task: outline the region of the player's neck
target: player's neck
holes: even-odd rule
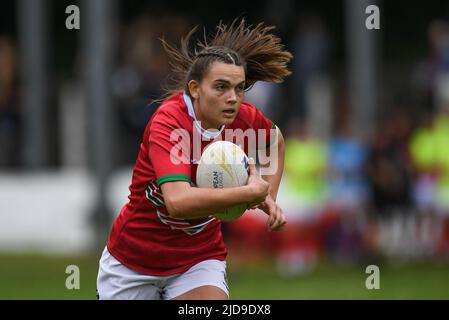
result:
[[[198,103],[196,101],[192,101],[193,103],[193,107],[195,115],[196,120],[199,122],[203,130],[213,131],[220,130],[222,126],[219,123],[218,125],[214,125],[207,121],[203,116],[199,109]]]

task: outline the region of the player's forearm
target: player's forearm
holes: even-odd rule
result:
[[[226,208],[245,203],[248,203],[252,201],[253,197],[251,189],[246,186],[240,187],[219,189],[187,187],[184,192],[180,192],[177,196],[172,198],[169,203],[166,202],[167,209],[172,217],[182,219],[190,219],[206,217]]]
[[[270,195],[274,201],[276,201],[277,195],[284,168],[285,149],[285,145],[284,140],[282,134],[279,129],[278,134],[278,139],[276,145],[274,149],[277,149],[277,160],[271,160],[275,162],[269,164],[275,166],[275,170],[274,174],[268,175],[262,175],[262,178],[270,184]]]

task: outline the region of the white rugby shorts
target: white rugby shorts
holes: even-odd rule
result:
[[[229,296],[229,292],[226,275],[226,262],[218,260],[208,260],[200,262],[192,267],[184,273],[168,276],[155,276],[143,274],[130,269],[122,264],[110,254],[106,247],[99,262],[99,270],[97,278],[97,298],[101,300],[169,300],[177,297],[195,288],[208,285],[214,286],[219,288]]]

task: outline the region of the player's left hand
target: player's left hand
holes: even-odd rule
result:
[[[257,207],[266,213],[269,216],[267,222],[267,227],[269,231],[277,231],[281,229],[286,223],[286,219],[284,214],[282,210],[271,197],[272,196],[268,195],[263,203],[262,203]]]

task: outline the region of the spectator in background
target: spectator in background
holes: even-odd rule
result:
[[[449,112],[443,111],[438,113],[435,119],[433,127],[433,144],[436,151],[435,155],[438,175],[437,186],[437,205],[439,213],[446,216],[449,216]]]
[[[311,135],[304,121],[296,118],[291,120],[288,126],[289,133],[286,142],[285,173],[285,193],[290,195],[295,202],[290,213],[291,221],[296,219],[301,220],[314,215],[321,210],[327,199],[326,188],[326,173],[328,162],[326,147],[323,142]]]
[[[410,163],[408,152],[408,146],[410,126],[406,116],[403,112],[395,112],[387,117],[386,117],[376,130],[368,159],[367,170],[368,175],[371,186],[372,198],[372,203],[377,214],[383,217],[387,217],[392,215],[396,211],[403,214],[409,214],[411,207]]]
[[[436,208],[436,185],[438,176],[438,172],[436,156],[437,152],[433,131],[433,117],[431,113],[427,112],[422,117],[419,125],[411,135],[410,144],[410,154],[413,178],[414,183],[413,188],[413,196],[414,204],[421,214],[434,212]]]
[[[311,13],[299,15],[298,19],[297,30],[292,40],[292,48],[298,58],[292,63],[293,71],[293,110],[290,112],[297,117],[303,117],[306,113],[308,108],[307,97],[308,86],[314,78],[322,74],[329,58],[329,51],[330,47],[329,40],[325,26],[321,19],[318,15]]]
[[[157,17],[149,17],[145,14],[132,21],[129,25],[125,27],[121,39],[119,64],[113,75],[113,89],[119,105],[119,117],[121,121],[123,133],[121,136],[123,140],[120,155],[129,156],[121,161],[125,163],[132,163],[139,147],[139,139],[148,121],[159,105],[155,100],[163,94],[161,86],[169,72],[169,65],[166,57],[158,42],[159,38],[163,37],[169,41],[180,38],[187,31],[187,24],[184,18],[175,16]],[[124,152],[127,147],[128,152]]]
[[[444,215],[449,216],[449,24],[445,21],[434,21],[430,26],[431,33],[429,38],[432,40],[438,54],[439,52],[437,63],[435,63],[437,68],[433,87],[434,91],[434,98],[436,113],[433,130],[437,153],[436,155],[438,164],[439,171],[438,188],[437,192],[439,212]]]
[[[337,208],[342,214],[346,214],[357,213],[364,210],[368,197],[368,186],[365,178],[364,171],[367,155],[367,146],[352,134],[352,130],[350,120],[351,116],[349,110],[342,109],[342,114],[337,117],[337,121],[335,133],[331,139],[329,145],[329,183],[330,201],[333,207]]]
[[[433,232],[437,238],[436,245],[434,248],[439,257],[449,257],[449,95],[446,93],[440,101],[439,110],[438,114],[436,115],[433,127],[433,142],[436,152],[435,157],[437,168],[436,199],[436,214],[434,217],[435,223],[434,225],[440,228],[434,228]],[[449,81],[447,84],[446,90],[449,90]]]
[[[364,218],[369,194],[368,184],[364,172],[367,156],[367,145],[353,134],[351,123],[352,116],[346,90],[341,90],[337,104],[334,134],[329,143],[329,164],[328,168],[329,182],[329,205],[337,214],[340,221],[332,225],[326,232],[326,243],[331,257],[338,263],[346,264],[356,262],[360,257],[363,244],[361,240],[363,232],[361,222]]]
[[[415,71],[414,78],[415,85],[416,87],[423,97],[423,104],[428,107],[433,111],[437,110],[440,103],[441,98],[447,96],[449,91],[445,89],[449,80],[448,74],[449,70],[449,24],[443,20],[434,20],[429,24],[427,38],[428,36],[428,45],[429,47],[427,56],[423,62],[419,63]]]
[[[428,54],[425,60],[418,65],[415,74],[415,84],[424,101],[425,111],[425,116],[412,136],[410,143],[410,149],[415,176],[414,191],[414,200],[421,215],[420,219],[431,226],[429,231],[431,242],[437,243],[430,251],[449,255],[449,195],[449,91],[449,23],[444,20],[434,20],[429,23],[428,32]]]
[[[438,144],[446,140],[448,136],[438,138],[438,131],[445,128],[438,128],[435,124],[435,120],[432,114],[427,113],[421,118],[421,122],[412,134],[409,145],[413,174],[413,198],[415,206],[419,215],[417,216],[420,226],[420,234],[419,238],[423,256],[433,258],[444,253],[449,254],[449,225],[446,218],[446,223],[441,213],[444,213],[443,206],[444,201],[441,202],[439,189],[444,190],[445,182],[441,183],[441,173],[444,172],[440,165],[439,159],[441,155]],[[439,133],[445,134],[444,130]]]
[[[289,223],[281,234],[274,235],[276,243],[276,250],[277,268],[280,275],[285,276],[296,276],[313,270],[317,261],[321,247],[321,234],[319,230],[320,216],[324,209],[327,199],[327,187],[326,174],[328,162],[326,146],[323,142],[311,135],[304,121],[296,118],[291,120],[288,126],[288,135],[285,146],[285,169],[278,200],[284,210],[284,214],[288,217]]]
[[[406,112],[398,109],[387,114],[377,127],[372,142],[367,165],[367,171],[372,192],[371,199],[371,216],[378,226],[378,250],[391,258],[410,259],[417,251],[418,244],[416,238],[417,221],[412,206],[412,187],[410,158],[408,149],[410,133],[410,121]]]
[[[0,151],[0,167],[10,167],[19,165],[20,137],[21,114],[19,109],[18,100],[17,56],[16,47],[12,40],[4,36],[0,36]]]

